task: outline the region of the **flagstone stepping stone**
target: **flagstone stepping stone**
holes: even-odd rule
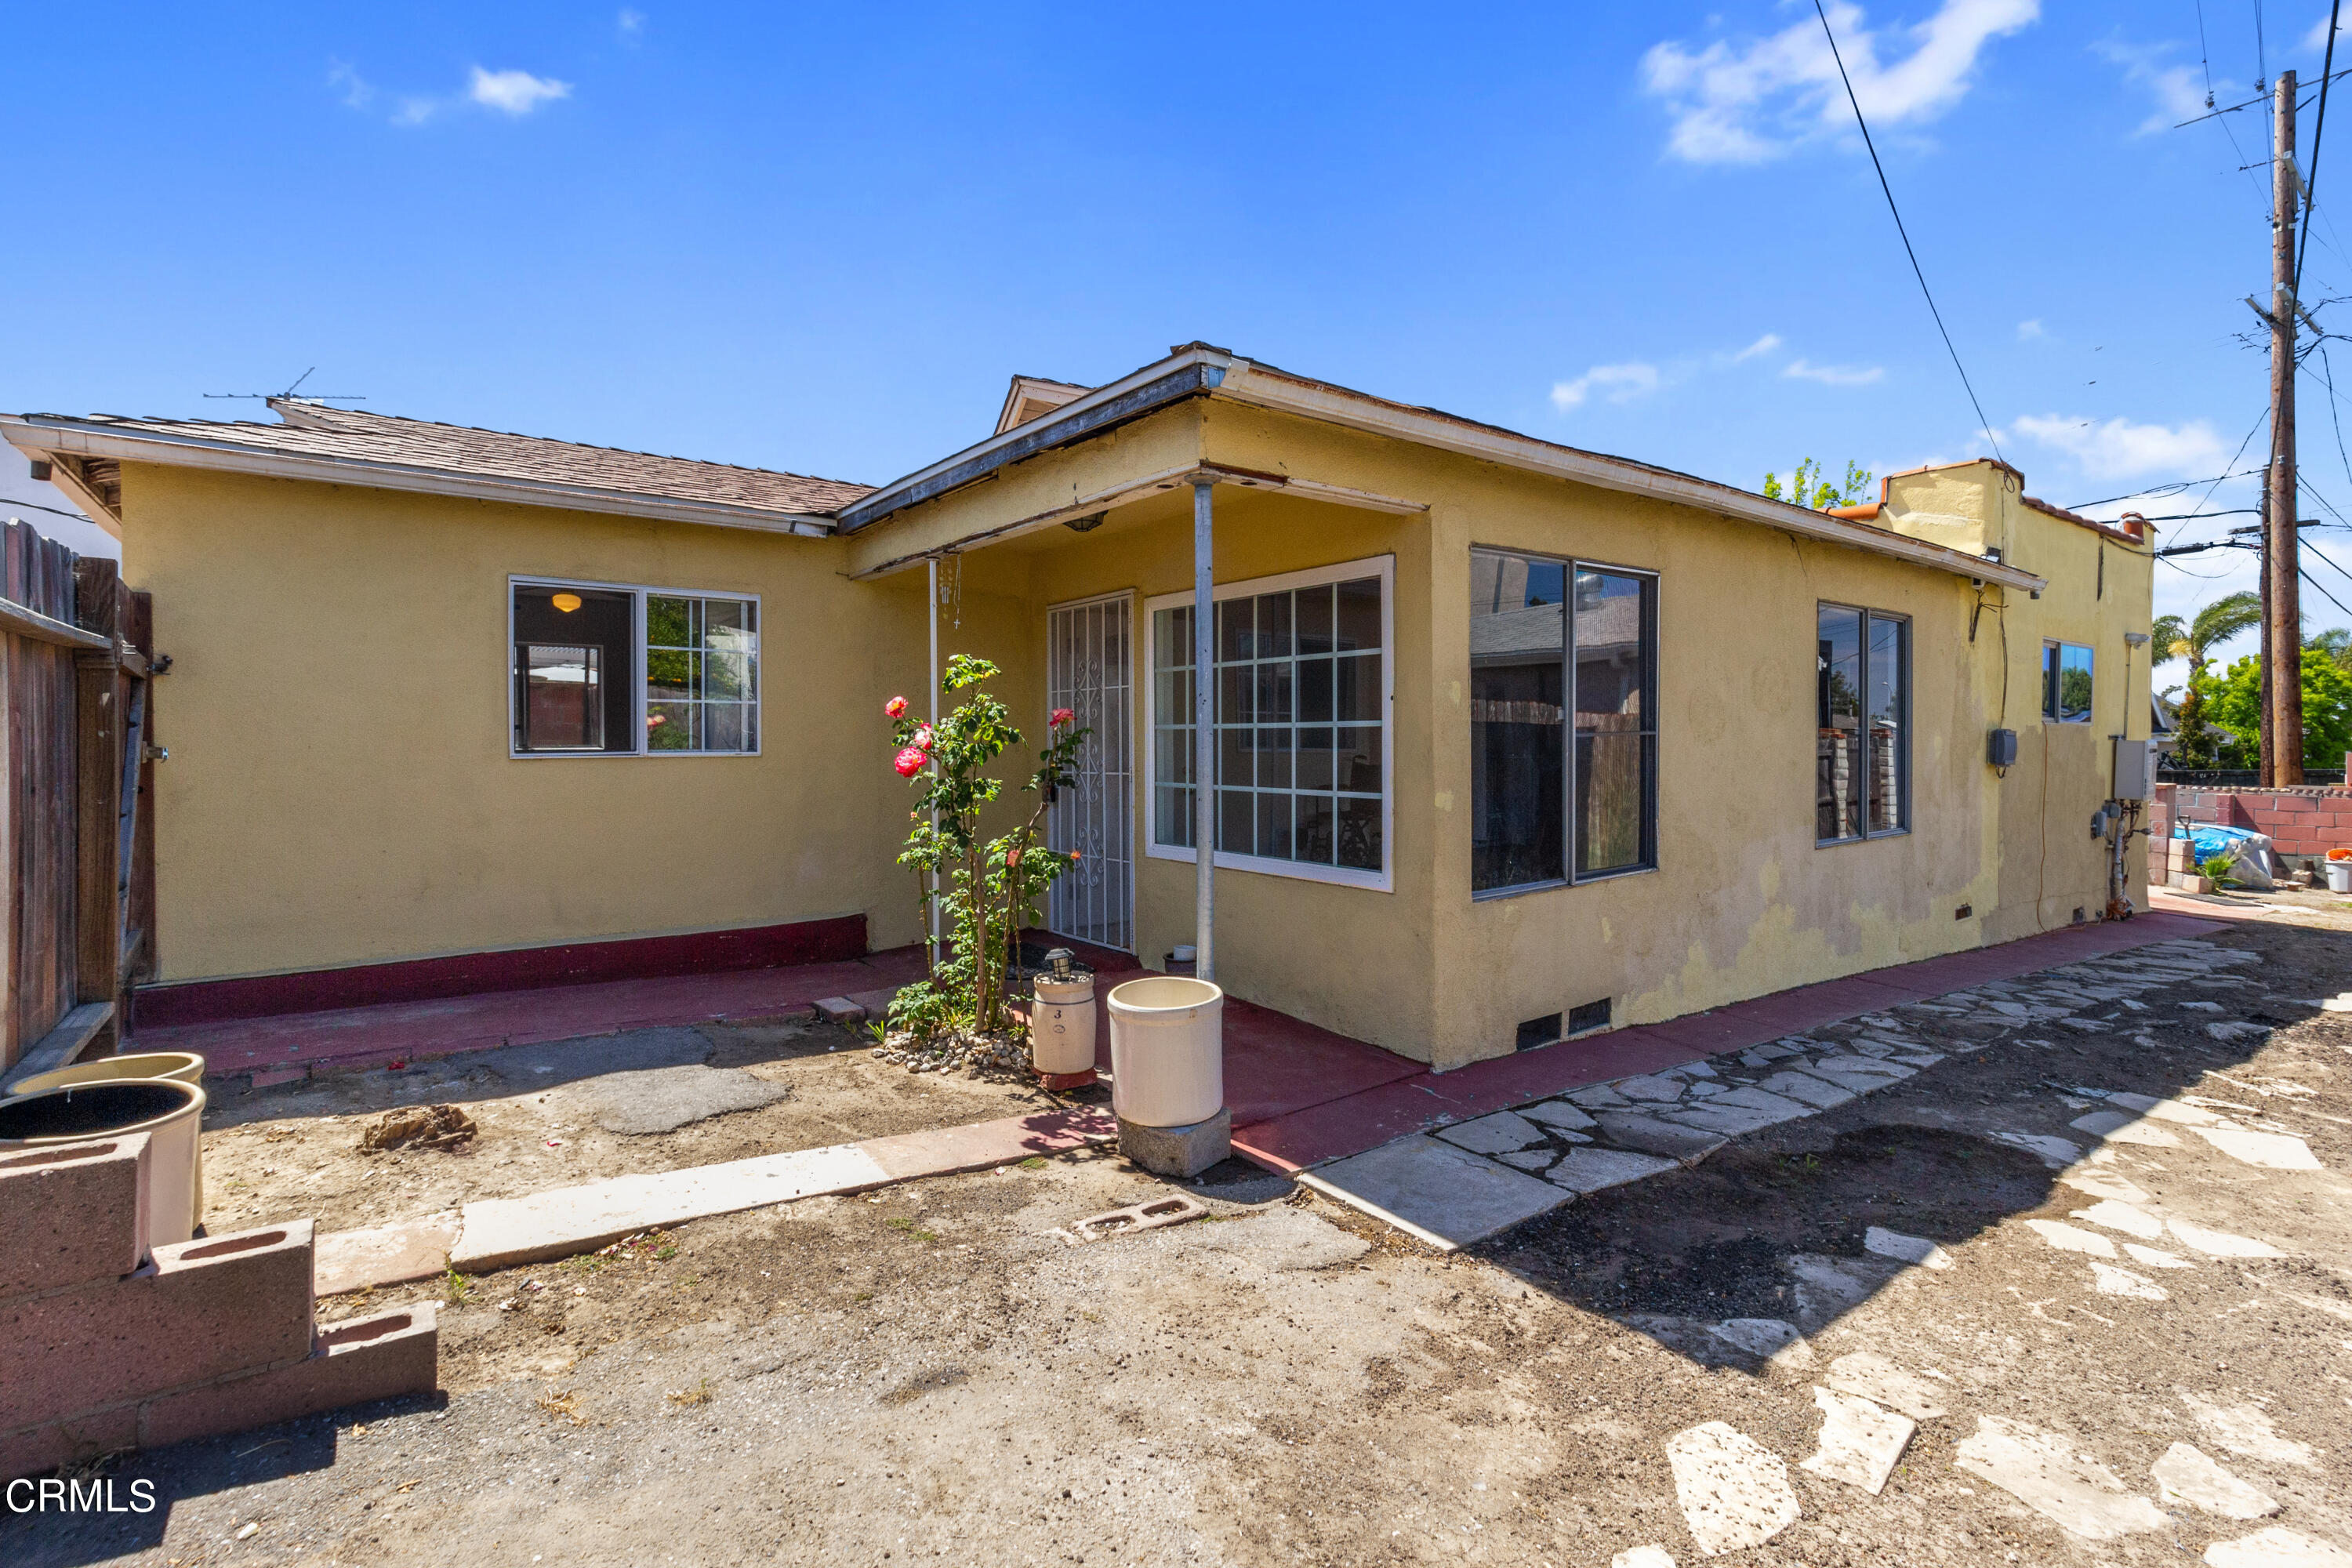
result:
[[[1890,1063],[1881,1064],[1864,1058],[1840,1057],[1812,1063],[1802,1068],[1808,1074],[1859,1093],[1869,1093],[1884,1089],[1899,1080],[1895,1075],[1911,1076],[1915,1070]],[[1892,1071],[1864,1070],[1885,1067]]]
[[[1863,1246],[1865,1251],[1936,1270],[1949,1269],[1955,1261],[1949,1253],[1927,1238],[1914,1237],[1874,1226],[1866,1228]]]
[[[2246,1164],[2262,1168],[2289,1170],[2316,1170],[2324,1168],[2301,1137],[2255,1131],[2235,1127],[2199,1128],[2191,1129],[2222,1152]]]
[[[2065,1139],[2007,1130],[1996,1130],[1990,1135],[1996,1140],[2040,1155],[2052,1169],[2063,1169],[2079,1159],[2084,1152],[2080,1146]]]
[[[2073,1211],[2070,1217],[2087,1221],[2147,1240],[2159,1240],[2164,1233],[2164,1221],[2130,1203],[2107,1198],[2084,1210]]]
[[[1785,1070],[1763,1080],[1756,1086],[1759,1090],[1800,1101],[1817,1110],[1826,1110],[1846,1102],[1855,1097],[1851,1090],[1801,1071]]]
[[[2030,1219],[2023,1223],[2050,1245],[2059,1249],[2110,1259],[2117,1256],[2115,1244],[2104,1235],[2056,1221]]]
[[[1885,1409],[1866,1398],[1816,1385],[1812,1395],[1824,1418],[1817,1440],[1817,1451],[1799,1466],[1812,1473],[1856,1486],[1874,1496],[1881,1490],[1917,1426],[1912,1419]]]
[[[1517,1150],[1546,1141],[1545,1130],[1511,1110],[1504,1110],[1466,1122],[1436,1130],[1435,1136],[1476,1153],[1496,1154]]]
[[[2059,1179],[2064,1184],[2095,1197],[2144,1206],[2155,1201],[2146,1191],[2126,1177],[2112,1172],[2084,1169],[2069,1173]]]
[[[1559,1187],[1542,1178],[1504,1165],[1435,1138],[1416,1134],[1315,1169],[1309,1181],[1345,1200],[1396,1218],[1444,1245],[1458,1248],[1568,1202]]]
[[[1754,1131],[1789,1119],[1766,1111],[1734,1106],[1723,1106],[1719,1100],[1660,1110],[1660,1115],[1680,1124],[1728,1137]]]
[[[1676,1498],[1690,1533],[1703,1553],[1712,1556],[1762,1544],[1801,1516],[1801,1508],[1789,1480],[1784,1461],[1726,1423],[1708,1422],[1675,1434],[1666,1441],[1666,1449],[1675,1482]]]
[[[1944,1055],[1939,1053],[1901,1053],[1892,1059],[1919,1068],[1931,1067],[1945,1059]]]
[[[1620,1095],[1631,1100],[1659,1103],[1675,1102],[1682,1099],[1685,1086],[1671,1079],[1654,1076],[1639,1076],[1615,1081],[1612,1086]]]
[[[1727,1142],[1722,1135],[1629,1111],[1604,1111],[1596,1119],[1599,1130],[1617,1147],[1671,1159],[1686,1165],[1695,1164]]]
[[[1939,1402],[1940,1393],[1922,1378],[1904,1370],[1874,1352],[1855,1352],[1832,1360],[1823,1381],[1832,1389],[1865,1398],[1920,1421],[1944,1416],[1948,1412]]]
[[[1787,1121],[1811,1114],[1816,1108],[1797,1099],[1779,1095],[1757,1087],[1744,1087],[1729,1090],[1714,1098],[1705,1108],[1710,1110],[1720,1110],[1727,1107],[1755,1111],[1771,1116],[1776,1121]]]
[[[2179,1147],[2179,1140],[2170,1132],[2148,1124],[2142,1117],[2112,1110],[2099,1110],[2076,1119],[2068,1125],[2110,1142],[2160,1147]]]
[[[1586,1131],[1595,1126],[1593,1118],[1573,1104],[1555,1100],[1519,1108],[1519,1115],[1556,1130]]]
[[[1798,1254],[1782,1260],[1781,1268],[1791,1276],[1797,1307],[1796,1321],[1802,1331],[1811,1333],[1857,1306],[1902,1270],[1899,1265],[1874,1258],[1846,1258],[1817,1254]]]
[[[1506,1152],[1498,1156],[1504,1163],[1524,1170],[1539,1173],[1553,1163],[1557,1156],[1557,1152],[1548,1147],[1527,1151]]]
[[[1795,1359],[1810,1365],[1811,1356],[1796,1326],[1783,1320],[1754,1318],[1729,1319],[1710,1326],[1706,1331],[1759,1361],[1768,1361],[1783,1356],[1794,1347],[1801,1352]]]
[[[2210,1257],[2228,1258],[2279,1258],[2287,1256],[2284,1252],[2262,1241],[2207,1228],[2175,1218],[2168,1222],[2173,1235],[2193,1250]]]
[[[2157,1120],[2191,1126],[2216,1125],[2224,1121],[2210,1111],[2175,1099],[2161,1099],[2127,1091],[2109,1091],[2104,1097],[2110,1104],[2135,1110]]]
[[[2194,1268],[2194,1264],[2174,1253],[2134,1242],[2123,1243],[2125,1253],[2146,1267],[2163,1269]]]
[[[1580,1145],[1568,1151],[1558,1164],[1545,1173],[1546,1180],[1579,1193],[1599,1191],[1680,1168],[1677,1161],[1635,1152]]]
[[[2174,1442],[2152,1467],[2151,1475],[2158,1482],[2160,1501],[2188,1504],[2227,1518],[2248,1521],[2276,1513],[2280,1504],[2231,1473],[2190,1443]]]
[[[2311,1448],[2301,1442],[2279,1437],[2265,1413],[2249,1402],[2225,1407],[2210,1403],[2177,1385],[2176,1390],[2202,1430],[2223,1448],[2241,1456],[2309,1468],[2315,1463]]]
[[[1588,1110],[1625,1106],[1632,1102],[1607,1085],[1596,1085],[1570,1092],[1565,1098]]]
[[[2352,1552],[2346,1552],[2326,1542],[2281,1526],[2269,1526],[2249,1537],[2209,1545],[2201,1561],[2210,1568],[2352,1568]]]
[[[2166,1530],[2171,1521],[2147,1499],[2130,1492],[2115,1475],[2061,1435],[2013,1419],[1982,1414],[1977,1433],[1958,1445],[1955,1466],[2007,1491],[2072,1534],[2094,1541],[2109,1541],[2133,1532]]]
[[[1721,1084],[1703,1080],[1691,1083],[1686,1091],[1688,1097],[1695,1100],[1706,1099],[1721,1095],[1727,1091]]]
[[[2168,1292],[2144,1277],[2124,1268],[2105,1263],[2094,1262],[2090,1265],[2095,1276],[2095,1290],[2104,1295],[2158,1301],[2168,1300]]]

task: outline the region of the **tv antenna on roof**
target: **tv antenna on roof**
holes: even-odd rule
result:
[[[204,394],[203,397],[218,400],[268,400],[272,398],[292,398],[302,383],[316,372],[314,366],[307,370],[282,392],[278,394]],[[310,395],[302,401],[320,403],[344,401],[366,401],[363,395]]]

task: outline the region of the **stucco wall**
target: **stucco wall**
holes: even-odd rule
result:
[[[724,928],[867,912],[879,942],[914,921],[895,879],[877,877],[904,809],[877,782],[869,735],[889,663],[919,644],[919,603],[846,587],[845,542],[125,464],[125,576],[154,595],[156,645],[176,661],[156,692],[158,731],[172,755],[157,771],[159,942],[164,981],[272,973],[587,939]],[[516,573],[761,595],[764,754],[509,758],[507,578]]]

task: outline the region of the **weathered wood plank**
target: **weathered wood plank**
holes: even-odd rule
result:
[[[77,1001],[83,1003],[115,1001],[124,911],[123,888],[120,864],[125,718],[121,695],[127,683],[110,656],[92,653],[77,657],[76,944]]]
[[[113,1003],[89,1003],[74,1007],[12,1068],[0,1077],[0,1092],[35,1074],[55,1070],[83,1058],[93,1045],[102,1043],[109,1035],[117,1013]]]

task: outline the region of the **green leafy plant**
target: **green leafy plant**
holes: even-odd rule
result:
[[[1804,458],[1790,474],[1785,484],[1778,472],[1767,472],[1763,492],[1767,497],[1818,510],[1865,503],[1874,474],[1849,459],[1843,482],[1832,481],[1814,458]]]
[[[2199,871],[2200,875],[2218,883],[2230,877],[2234,868],[2235,858],[2231,853],[2224,852],[2209,857],[2199,862]]]
[[[982,686],[999,671],[987,660],[957,654],[941,675],[941,692],[968,694],[936,727],[913,716],[903,696],[886,703],[896,751],[891,765],[919,790],[909,832],[897,861],[918,876],[919,907],[927,932],[935,901],[944,910],[948,952],[929,944],[929,978],[901,990],[889,1007],[889,1026],[926,1042],[952,1028],[990,1035],[1004,1027],[1006,974],[1021,930],[1052,882],[1078,861],[1078,853],[1048,850],[1038,837],[1053,790],[1076,784],[1076,755],[1091,731],[1076,725],[1071,710],[1054,710],[1047,743],[1023,790],[1038,794],[1037,805],[1014,830],[990,840],[982,837],[981,816],[1000,799],[1004,784],[986,772],[1004,753],[1024,743],[1005,705]]]
[[[446,1267],[443,1279],[444,1298],[446,1304],[455,1307],[465,1306],[469,1297],[475,1281],[450,1267]]]
[[[2304,765],[2307,768],[2336,768],[2352,747],[2352,677],[2322,648],[2305,647],[2300,657],[2304,721]],[[2207,689],[2205,713],[2231,737],[2223,748],[2222,765],[2250,767],[2259,759],[2262,659],[2253,656],[2232,661],[2224,677]]]

